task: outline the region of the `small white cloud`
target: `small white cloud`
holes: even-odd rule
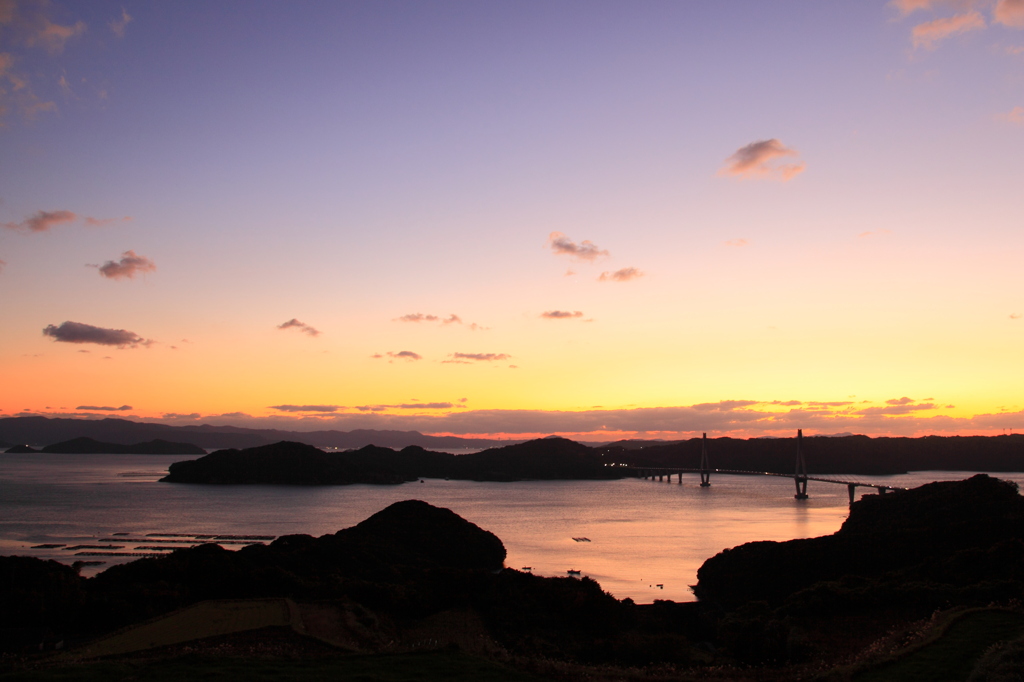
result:
[[[797,176],[806,169],[806,165],[799,157],[799,152],[792,148],[787,147],[776,138],[751,143],[739,149],[727,159],[719,174],[744,179],[773,179],[785,182]],[[791,163],[779,162],[790,157],[795,160]]]
[[[578,244],[569,239],[565,234],[556,231],[549,234],[549,238],[548,243],[553,252],[557,255],[567,255],[575,259],[582,261],[593,261],[601,256],[608,256],[609,252],[600,248],[588,240],[584,240]]]
[[[120,261],[108,261],[98,269],[101,276],[113,279],[120,279],[124,278],[131,279],[138,273],[152,272],[156,270],[156,264],[147,257],[136,254],[132,249],[123,253]]]
[[[626,282],[643,276],[645,274],[634,267],[627,267],[613,272],[605,271],[598,277],[598,281],[607,281]]]
[[[294,318],[293,318],[277,326],[277,328],[283,330],[291,328],[294,328],[310,336],[318,336],[321,332],[313,327]]]

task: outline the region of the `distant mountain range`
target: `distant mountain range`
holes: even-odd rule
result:
[[[347,431],[334,430],[303,432],[272,429],[253,429],[230,426],[199,425],[195,426],[176,426],[139,422],[116,418],[88,419],[33,417],[0,418],[0,447],[26,444],[39,447],[83,437],[109,443],[128,445],[157,439],[182,443],[190,443],[206,449],[247,448],[284,441],[296,441],[323,448],[359,448],[369,445],[393,448],[402,448],[413,445],[431,449],[486,448],[521,442],[492,439],[466,438],[425,435],[416,431],[370,430],[366,429]]]

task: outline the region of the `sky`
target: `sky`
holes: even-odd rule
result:
[[[514,439],[555,433],[584,440],[811,434],[924,435],[1003,434],[1024,428],[1024,0],[896,0],[892,2],[643,2],[574,1],[412,2],[77,2],[0,0],[0,416],[41,415],[310,430],[372,428]]]

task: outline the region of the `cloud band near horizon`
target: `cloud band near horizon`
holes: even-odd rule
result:
[[[343,408],[329,405],[275,406],[271,409],[295,414],[264,417],[239,413],[203,416],[193,413],[186,416],[189,423],[201,420],[211,423],[258,428],[280,428],[301,431],[331,429],[413,430],[428,434],[485,437],[529,438],[553,433],[586,440],[629,438],[688,438],[704,432],[718,436],[749,437],[784,435],[802,428],[807,435],[854,433],[875,436],[896,436],[988,434],[996,435],[1007,430],[1024,431],[1024,411],[978,414],[960,417],[940,413],[954,406],[939,407],[934,400],[915,400],[904,397],[876,403],[844,401],[777,401],[731,400],[683,406],[566,411],[489,409],[468,410],[448,402],[411,403]],[[180,421],[183,417],[173,415],[145,420],[166,423]],[[419,410],[438,410],[442,412],[409,414]]]

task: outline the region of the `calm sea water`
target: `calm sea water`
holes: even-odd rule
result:
[[[565,576],[570,568],[593,578],[616,597],[647,603],[655,599],[693,600],[690,590],[700,564],[723,549],[756,540],[783,540],[824,535],[836,531],[848,515],[848,494],[845,486],[809,482],[810,500],[796,501],[791,478],[716,475],[710,488],[700,489],[697,474],[684,476],[683,484],[642,480],[487,483],[428,479],[396,486],[214,486],[158,483],[170,464],[182,456],[97,455],[0,455],[0,555],[22,554],[71,563],[77,559],[97,560],[64,548],[31,549],[40,544],[80,545],[97,544],[118,534],[127,550],[146,534],[279,535],[301,533],[320,535],[353,525],[396,501],[415,498],[448,508],[501,538],[508,552],[507,566],[547,576]],[[956,472],[919,472],[891,477],[849,476],[856,480],[910,487],[936,480],[956,480],[972,474]],[[87,575],[129,558],[102,557],[106,564],[83,571]],[[997,474],[1023,485],[1024,474]]]

